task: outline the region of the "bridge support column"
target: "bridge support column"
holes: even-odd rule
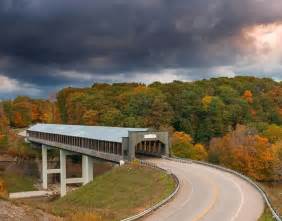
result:
[[[66,156],[71,155],[76,154],[62,149],[60,149],[60,168],[56,169],[48,169],[48,146],[44,145],[42,145],[42,185],[43,189],[47,189],[48,187],[48,174],[60,174],[60,193],[61,197],[66,195],[67,191],[67,184],[81,183],[84,185],[92,181],[93,179],[93,158],[86,155],[82,155],[82,177],[78,178],[67,178],[66,175]]]
[[[48,147],[44,145],[42,145],[42,187],[43,189],[47,189],[48,187],[48,176],[47,169],[48,171],[47,162],[47,153]]]
[[[92,181],[93,181],[93,159],[91,157],[84,155],[82,155],[82,177],[84,181],[83,180],[83,184],[86,184]]]
[[[61,173],[61,169],[60,168],[56,169],[48,169],[48,149],[50,149],[52,148],[45,145],[42,145],[42,188],[44,189],[48,189],[48,175],[51,174],[57,174]]]
[[[66,158],[67,154],[65,150],[60,150],[60,193],[61,197],[66,195],[66,186],[67,182],[66,173]]]

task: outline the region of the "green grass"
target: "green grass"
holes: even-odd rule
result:
[[[31,191],[35,190],[35,187],[33,185],[35,181],[35,178],[23,176],[19,176],[18,174],[0,174],[0,178],[1,176],[5,182],[8,192],[12,193],[15,192]]]
[[[264,190],[270,198],[272,203],[274,207],[279,213],[280,214],[282,214],[282,183],[272,183],[264,184],[266,183],[261,183],[261,187],[262,186]]]
[[[66,196],[52,203],[52,210],[56,215],[65,216],[69,214],[73,214],[73,211],[88,212],[92,212],[101,215],[103,220],[119,220],[141,211],[155,204],[168,196],[175,189],[175,183],[172,177],[164,172],[159,171],[154,169],[137,165],[126,165],[126,166],[115,168],[103,175],[96,177],[93,182],[70,193]]]
[[[264,211],[263,215],[260,217],[259,221],[275,221],[273,218],[271,213],[269,209],[267,207]]]

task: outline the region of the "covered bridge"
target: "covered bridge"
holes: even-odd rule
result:
[[[93,158],[96,158],[113,162],[120,163],[123,161],[130,161],[136,158],[136,154],[141,154],[161,157],[163,155],[168,155],[169,151],[169,142],[168,133],[166,132],[153,131],[147,128],[131,128],[115,127],[93,126],[71,125],[47,124],[37,124],[30,127],[26,132],[26,137],[27,141],[41,146],[42,150],[42,185],[44,189],[48,189],[48,174],[60,174],[61,192],[61,196],[66,195],[66,184],[79,183],[85,184],[93,180]],[[78,178],[66,178],[66,159],[68,155],[72,155],[74,154],[78,154],[82,156],[82,177]],[[60,150],[60,168],[54,169],[48,169],[48,149],[53,149],[55,148]]]
[[[129,161],[135,158],[135,154],[144,154],[156,156],[167,155],[169,151],[169,141],[167,132],[163,132],[153,131],[147,128],[133,128],[115,127],[93,126],[71,125],[49,124],[37,124],[27,129],[27,137],[28,141],[47,145],[87,155],[98,158],[115,162],[120,162],[120,160]]]

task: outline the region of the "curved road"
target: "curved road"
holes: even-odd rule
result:
[[[206,166],[192,163],[188,164],[161,159],[151,159],[147,161],[155,163],[160,167],[169,170],[177,176],[180,181],[180,187],[179,191],[173,200],[159,209],[149,216],[143,219],[146,221],[229,221],[257,221],[264,209],[264,202],[261,196],[256,189],[245,181],[234,175]]]

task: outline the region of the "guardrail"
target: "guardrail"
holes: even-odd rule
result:
[[[159,170],[164,171],[172,176],[176,183],[176,187],[174,191],[168,197],[156,204],[150,208],[147,209],[142,212],[127,218],[120,220],[123,221],[134,221],[139,219],[151,213],[165,204],[169,201],[175,196],[178,191],[180,187],[179,185],[179,181],[177,177],[172,173],[171,172],[159,167],[156,165],[152,163],[145,161],[140,160],[139,162],[143,165],[158,169]]]
[[[174,158],[163,156],[164,159],[166,159],[178,162],[185,163],[195,163],[200,164],[218,169],[226,172],[231,173],[243,179],[256,188],[259,192],[260,193],[271,212],[273,217],[276,221],[282,221],[282,220],[279,215],[278,212],[276,212],[271,203],[271,201],[263,189],[254,182],[253,180],[246,176],[240,173],[230,169],[220,166],[216,165],[201,161],[192,160],[188,159],[178,158],[174,157]]]

